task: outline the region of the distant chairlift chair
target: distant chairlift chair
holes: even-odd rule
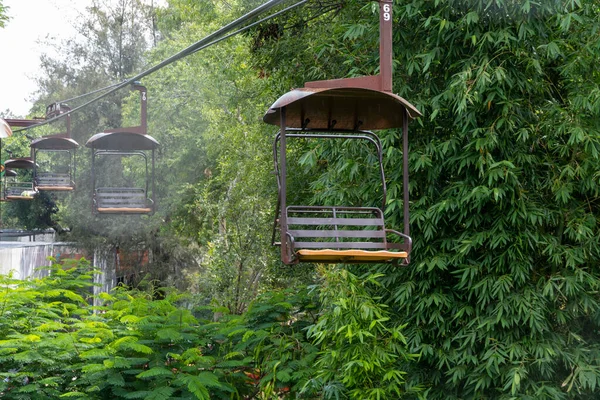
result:
[[[10,201],[17,200],[33,200],[37,193],[32,179],[24,179],[26,180],[20,181],[15,180],[6,182],[5,191],[5,199]],[[7,170],[25,170],[23,171],[33,170],[35,164],[31,157],[25,157],[21,158],[16,158],[7,160],[4,165]]]
[[[16,171],[11,169],[5,169],[4,172],[4,178],[2,182],[2,189],[0,195],[0,201],[7,201],[6,196],[6,191],[7,183],[16,181],[17,174],[18,175]]]
[[[93,212],[99,214],[152,214],[155,210],[155,151],[159,145],[157,141],[147,134],[147,114],[146,107],[147,103],[146,88],[140,85],[135,85],[132,89],[140,91],[141,111],[141,125],[136,127],[120,128],[99,133],[91,137],[86,144],[92,151],[92,181]],[[99,170],[97,160],[101,157],[141,157],[145,163],[145,187],[135,187],[98,186],[98,176],[107,172]],[[151,169],[149,169],[147,152],[150,152]],[[106,180],[110,182],[110,177]]]
[[[371,132],[363,129],[381,129],[402,126],[406,138],[408,120],[420,114],[410,103],[396,95],[371,89],[346,87],[340,88],[297,89],[284,95],[271,106],[264,118],[265,122],[281,126],[275,138],[273,152],[279,191],[278,206],[274,225],[273,244],[282,247],[282,261],[287,264],[302,262],[343,263],[396,263],[408,259],[413,244],[408,232],[408,198],[405,192],[405,233],[386,228],[382,209],[373,207],[325,206],[302,206],[286,204],[286,142],[288,138],[335,139],[357,139],[373,144],[376,148],[381,180],[384,206],[386,201],[386,185],[382,162],[382,149],[380,139]]]
[[[46,136],[33,140],[30,146],[31,147],[34,164],[33,177],[36,190],[42,191],[68,192],[75,189],[75,179],[76,163],[75,154],[79,144],[70,137],[70,109],[65,103],[56,103],[47,107],[46,112],[46,119],[50,119],[60,114],[68,113],[65,118],[66,124],[66,132],[53,135]]]
[[[380,10],[380,75],[309,82],[303,88],[292,90],[279,98],[267,111],[263,119],[267,123],[280,126],[274,145],[275,168],[278,184],[278,202],[274,223],[273,244],[281,247],[281,261],[286,264],[303,262],[340,263],[397,263],[400,259],[404,265],[409,263],[412,246],[409,229],[408,168],[408,121],[422,115],[415,107],[404,99],[392,93],[392,0],[379,0]],[[368,130],[386,129],[402,127],[403,147],[403,232],[387,229],[384,222],[383,208],[336,206],[303,206],[287,204],[287,176],[286,151],[288,138],[343,139],[364,139],[377,145],[385,207],[385,179],[382,166],[382,149],[378,138]]]

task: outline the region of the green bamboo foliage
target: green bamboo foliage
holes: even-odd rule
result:
[[[512,1],[461,1],[439,2],[414,1],[397,4],[398,29],[395,38],[398,50],[397,86],[425,112],[424,120],[411,126],[411,217],[415,247],[412,267],[392,272],[384,282],[396,311],[408,325],[407,334],[410,346],[423,357],[412,379],[430,387],[429,398],[500,398],[541,399],[596,398],[600,377],[598,343],[598,258],[598,173],[600,141],[599,75],[594,65],[600,54],[597,37],[600,9],[597,1],[516,2]],[[399,203],[392,196],[388,210],[390,221],[400,224]],[[397,150],[391,150],[387,170],[397,171]],[[399,181],[400,176],[392,173],[390,182]],[[394,146],[392,134],[385,143]]]
[[[382,303],[376,293],[381,287],[378,281],[382,274],[369,274],[359,277],[343,269],[326,270],[322,268],[323,281],[320,287],[320,295],[322,303],[321,315],[317,323],[309,327],[308,334],[319,347],[319,356],[316,360],[314,376],[305,386],[304,395],[316,390],[324,399],[348,398],[353,399],[383,399],[404,397],[408,392],[412,394],[419,393],[421,388],[407,386],[405,369],[409,363],[417,358],[419,354],[410,354],[407,350],[406,341],[403,331],[406,326],[391,318],[389,307]]]
[[[410,268],[377,267],[375,271],[385,273],[380,293],[391,307],[396,323],[408,325],[404,332],[411,351],[422,355],[408,377],[409,384],[423,384],[430,399],[518,398],[523,399],[597,399],[600,381],[598,338],[599,232],[600,75],[596,66],[599,57],[600,2],[592,0],[551,1],[473,0],[396,0],[394,6],[394,91],[414,103],[425,115],[410,125],[411,231],[415,243]],[[303,39],[321,43],[322,52],[299,68],[296,76],[308,76],[314,62],[328,79],[353,75],[350,65],[362,65],[367,72],[376,61],[377,25],[377,11],[363,2],[350,1],[323,37],[307,34]],[[354,157],[336,153],[337,148],[318,145],[319,158],[328,159],[328,171],[322,172],[312,183],[319,205],[346,199],[358,203],[370,201],[364,193],[378,194],[378,186],[363,176],[350,178]],[[402,227],[402,151],[399,131],[382,132],[388,181],[387,224],[392,229]],[[332,54],[347,61],[327,63]],[[316,51],[312,46],[295,59]]]

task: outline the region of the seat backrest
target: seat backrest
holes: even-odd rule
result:
[[[106,187],[102,188],[97,188],[95,191],[95,196],[96,206],[99,208],[143,208],[147,207],[147,198],[145,190],[141,188],[127,188]]]
[[[45,172],[43,173],[38,173],[36,176],[36,184],[39,186],[71,186],[71,179],[70,174],[66,173],[57,173]]]
[[[30,196],[34,192],[33,183],[29,182],[6,182],[5,195],[8,196]]]
[[[388,249],[384,224],[383,215],[380,209],[367,207],[321,207],[289,206],[286,211],[288,228],[288,235],[292,242],[294,250],[309,249]]]

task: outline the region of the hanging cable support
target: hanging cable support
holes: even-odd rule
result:
[[[112,89],[103,94],[92,99],[85,103],[70,110],[70,114],[76,112],[104,98],[130,84],[134,83],[164,67],[209,46],[219,42],[218,38],[237,28],[253,18],[266,12],[272,8],[286,1],[287,0],[270,0],[239,18],[233,21],[170,57],[150,68],[132,77],[114,85]],[[65,117],[67,113],[56,116],[36,124],[13,131],[13,133],[24,131],[51,123],[61,118]],[[307,0],[302,0],[287,9],[294,8],[307,2]],[[264,19],[263,22],[280,14],[278,13]],[[245,30],[245,28],[238,30],[241,31]]]

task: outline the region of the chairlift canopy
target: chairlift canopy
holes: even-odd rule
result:
[[[18,158],[6,160],[4,164],[6,168],[11,169],[33,169],[35,165],[34,161],[32,159],[28,157],[23,157],[25,158]]]
[[[35,149],[54,150],[69,150],[76,149],[79,145],[75,140],[70,138],[64,137],[58,137],[43,137],[35,139],[31,142],[30,147]]]
[[[101,150],[117,150],[121,151],[144,150],[154,150],[159,147],[159,143],[152,137],[148,135],[132,132],[104,132],[96,134],[89,139],[86,144],[86,147]]]
[[[295,89],[281,96],[269,109],[263,117],[264,122],[274,125],[280,126],[280,109],[286,107],[286,123],[288,128],[307,128],[315,130],[357,130],[374,130],[403,127],[403,111],[406,110],[410,120],[422,116],[420,112],[406,100],[394,94],[366,88],[344,87],[340,88],[305,88]]]

